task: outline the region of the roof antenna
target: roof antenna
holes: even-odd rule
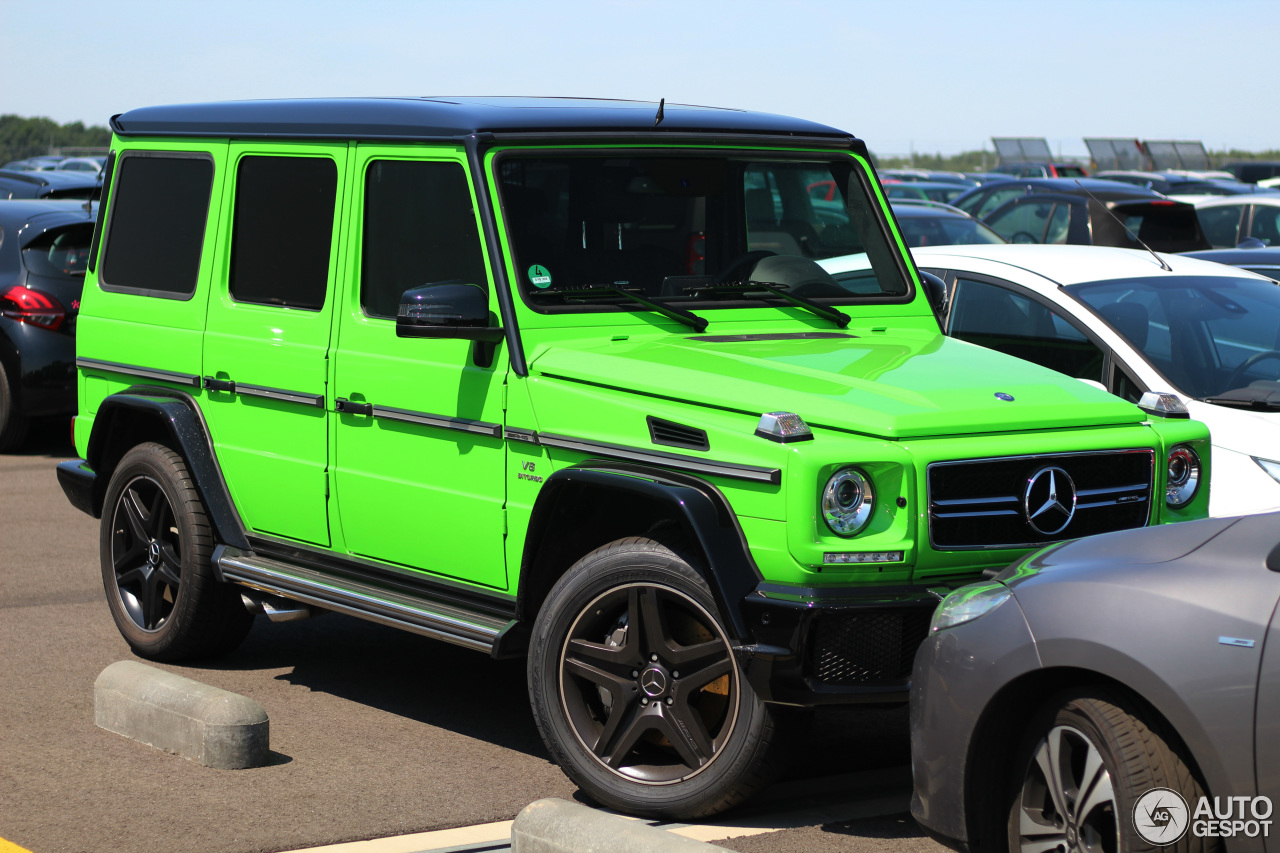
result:
[[[661,98],[657,111],[653,127],[657,126],[664,120],[664,110],[665,98]]]
[[[1156,253],[1132,231],[1128,227],[1118,216],[1081,183],[1079,179],[1075,179],[1075,183],[1106,211],[1111,217],[1117,221],[1129,236],[1151,254],[1165,271],[1173,272],[1172,267]]]

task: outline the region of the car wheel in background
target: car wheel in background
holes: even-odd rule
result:
[[[1159,849],[1177,853],[1220,850],[1218,839],[1199,838],[1187,831],[1196,802],[1205,793],[1179,752],[1180,748],[1164,736],[1155,721],[1145,721],[1134,705],[1120,695],[1101,690],[1061,694],[1035,716],[1015,760],[1007,825],[1010,853],[1040,853],[1058,849],[1073,853],[1112,853]]]
[[[25,440],[28,432],[29,420],[17,410],[17,398],[4,365],[0,362],[0,452],[10,452],[19,448]]]
[[[100,545],[101,569],[110,610],[120,632],[139,657],[167,661],[216,656],[237,647],[252,626],[252,618],[235,587],[215,580],[211,560],[214,543],[210,522],[182,457],[163,445],[148,443],[136,446],[121,459],[110,480],[103,508]]]
[[[730,808],[766,783],[773,776],[779,733],[772,713],[743,679],[706,583],[687,560],[662,544],[646,538],[625,538],[606,545],[579,560],[554,586],[535,622],[528,667],[531,702],[544,741],[566,774],[599,804],[630,813],[671,818],[697,818]]]

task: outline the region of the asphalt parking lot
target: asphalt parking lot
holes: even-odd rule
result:
[[[231,771],[209,769],[94,727],[93,680],[109,663],[135,658],[109,619],[98,570],[98,523],[69,506],[56,482],[55,463],[74,454],[57,423],[20,454],[0,456],[0,749],[0,838],[37,853],[66,850],[278,851],[509,820],[531,801],[545,797],[576,798],[577,790],[547,757],[529,712],[522,661],[492,661],[477,653],[336,614],[298,623],[272,624],[261,617],[241,649],[215,664],[164,668],[257,700],[271,716],[271,761],[260,769]],[[909,780],[905,708],[825,711],[816,718],[787,779],[724,820],[772,814],[790,830],[721,842],[736,850],[939,851],[905,815]],[[879,811],[855,821],[839,817]]]

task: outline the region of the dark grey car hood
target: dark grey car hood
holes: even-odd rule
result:
[[[1072,541],[1043,550],[1001,572],[996,578],[1012,587],[1038,576],[1090,575],[1099,570],[1112,574],[1130,571],[1129,567],[1146,566],[1174,561],[1209,545],[1224,532],[1238,525],[1248,528],[1230,536],[1229,562],[1248,561],[1248,553],[1257,549],[1257,564],[1265,563],[1273,552],[1280,559],[1280,549],[1275,548],[1280,539],[1280,512],[1265,515],[1228,518],[1214,518],[1105,534]],[[1280,571],[1280,565],[1272,565],[1273,569]]]

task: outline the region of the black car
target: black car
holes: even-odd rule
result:
[[[1253,184],[1232,180],[1209,178],[1201,178],[1166,172],[1116,171],[1106,171],[1097,173],[1096,177],[1151,189],[1165,195],[1212,195],[1217,196],[1240,195],[1268,191]]]
[[[1238,178],[1241,182],[1253,183],[1275,177],[1280,176],[1280,162],[1270,161],[1247,161],[1227,164],[1222,168]]]
[[[0,451],[14,450],[24,441],[32,418],[75,414],[76,405],[74,328],[93,230],[96,206],[74,201],[0,201]]]
[[[1200,227],[1195,208],[1190,204],[1170,200],[1148,189],[1104,180],[1067,180],[1057,179],[982,186],[952,203],[973,214],[1010,242],[1112,246],[1124,248],[1141,248],[1143,244],[1157,251],[1178,252],[1213,248]],[[988,192],[984,199],[976,199],[975,193]]]
[[[1009,200],[1033,193],[1064,192],[1085,195],[1085,189],[1095,194],[1120,193],[1156,198],[1160,195],[1153,190],[1140,188],[1114,181],[1085,178],[1022,178],[1002,181],[990,181],[954,199],[951,204],[978,218],[983,219]]]
[[[101,193],[101,179],[99,175],[83,172],[50,170],[24,171],[0,169],[0,200],[31,199],[62,199],[97,200]]]

